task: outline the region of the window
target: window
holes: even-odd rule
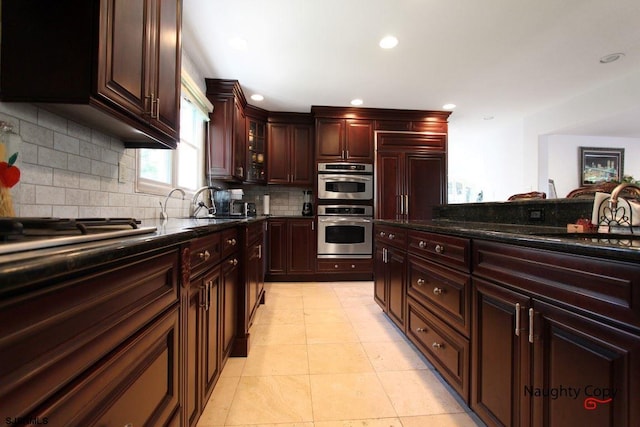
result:
[[[203,168],[204,138],[205,124],[208,118],[205,112],[208,108],[202,104],[201,98],[190,89],[193,85],[184,85],[185,81],[183,75],[183,93],[180,109],[180,141],[176,150],[151,149],[138,149],[137,154],[137,191],[165,196],[171,188],[178,187],[193,192],[202,185],[204,178]]]

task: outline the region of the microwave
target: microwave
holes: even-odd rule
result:
[[[317,195],[319,200],[359,200],[368,201],[373,200],[374,188],[373,169],[373,165],[368,164],[326,163],[320,163],[318,166],[318,181]]]
[[[233,216],[250,217],[256,216],[256,207],[255,203],[249,202],[245,202],[241,200],[231,200],[229,206],[229,211],[230,209],[229,215]]]

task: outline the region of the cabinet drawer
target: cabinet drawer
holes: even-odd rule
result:
[[[246,233],[245,244],[248,248],[252,244],[256,242],[262,241],[264,236],[264,229],[266,222],[263,221],[256,222],[246,225]]]
[[[389,226],[380,225],[376,224],[375,229],[374,236],[376,240],[385,242],[386,244],[397,247],[402,249],[406,248],[407,240],[407,230],[402,228]]]
[[[468,340],[439,320],[427,310],[423,309],[410,298],[408,298],[408,315],[407,336],[416,345],[429,361],[437,367],[439,372],[467,403],[469,402],[469,387],[470,383],[469,372],[469,355],[470,345]]]
[[[190,257],[191,275],[194,277],[206,269],[213,266],[218,263],[221,257],[221,234],[223,233],[218,232],[196,239],[191,242],[190,253]]]
[[[221,241],[222,249],[222,260],[238,250],[239,246],[239,241],[238,232],[237,228],[231,228],[221,232],[221,236],[222,242]]]
[[[338,272],[342,273],[363,272],[370,273],[372,270],[372,259],[351,259],[347,260],[343,259],[319,259],[317,262],[317,268],[318,272]]]
[[[178,361],[179,350],[179,310],[176,306],[139,334],[126,342],[106,358],[80,377],[69,390],[65,390],[52,404],[40,408],[40,412],[56,425],[85,426],[118,426],[167,425],[180,414],[178,373],[180,365]]]
[[[636,331],[640,329],[640,265],[636,263],[622,262],[545,250],[479,240],[474,242],[473,263],[474,275],[492,280],[497,283],[521,290],[542,300],[577,308],[599,318],[633,326]]]
[[[432,261],[440,263],[466,271],[470,271],[470,240],[468,239],[431,233],[416,231],[411,231],[408,238],[409,252],[426,258]]]
[[[7,299],[0,304],[0,352],[2,359],[0,366],[0,400],[7,414],[18,416],[26,415],[42,402],[104,356],[113,351],[114,347],[144,327],[147,323],[171,306],[178,303],[178,251],[173,251],[152,256],[148,254],[134,262],[123,265],[110,266],[110,270],[97,272],[56,284],[47,283],[42,289],[32,295]]]
[[[409,268],[407,292],[417,301],[438,315],[446,322],[463,334],[468,337],[470,333],[470,275],[409,255]]]

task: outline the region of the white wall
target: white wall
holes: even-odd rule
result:
[[[640,71],[598,87],[524,118],[521,123],[488,123],[486,129],[469,130],[457,127],[453,115],[449,128],[449,182],[463,182],[477,190],[483,190],[485,201],[501,201],[513,194],[535,190],[548,192],[548,178],[554,179],[558,196],[563,197],[570,191],[578,186],[578,146],[625,148],[625,162],[624,173],[640,180],[640,138],[589,135],[616,135],[617,130],[609,119],[617,115],[633,115],[635,111],[640,111]],[[571,129],[594,129],[592,134],[583,132],[583,136],[573,135]],[[640,120],[638,120],[638,129],[629,129],[636,135],[640,134]]]
[[[552,135],[548,137],[547,155],[546,159],[548,166],[548,177],[554,180],[559,197],[564,197],[572,190],[580,186],[579,179],[579,147],[590,147],[625,148],[624,175],[633,175],[636,180],[640,179],[640,138],[601,137],[572,135]]]

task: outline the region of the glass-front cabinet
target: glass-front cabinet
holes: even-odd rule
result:
[[[266,172],[266,121],[251,114],[252,106],[248,106],[247,122],[247,128],[246,173],[245,182],[265,184],[267,179]],[[253,113],[260,113],[258,111]]]

